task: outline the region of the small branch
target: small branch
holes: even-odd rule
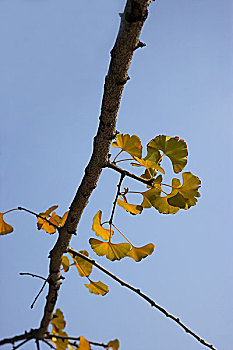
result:
[[[42,341],[46,344],[52,349],[56,349],[54,346],[44,339]]]
[[[18,349],[19,348],[25,344],[30,340],[32,339],[27,339],[25,340],[16,346],[14,346],[14,350]]]
[[[138,49],[138,48],[142,48],[146,46],[146,44],[140,41],[139,41],[135,48],[134,47],[134,51]]]
[[[213,350],[217,350],[214,346],[208,343],[194,332],[190,329],[183,323],[180,320],[180,319],[171,314],[165,309],[161,306],[156,303],[155,302],[155,301],[146,295],[138,289],[124,281],[119,278],[108,270],[103,267],[100,265],[94,260],[70,248],[68,248],[67,252],[69,252],[80,257],[89,262],[103,272],[119,283],[123,286],[124,286],[131,290],[149,303],[150,303],[152,307],[154,307],[164,314],[166,317],[170,318],[186,331],[185,332],[190,334],[192,336],[198,341],[205,346]]]
[[[45,336],[45,339],[50,339],[55,338],[59,339],[68,340],[70,345],[77,346],[77,341],[80,341],[80,337],[69,337],[68,335],[68,337],[51,334],[47,334],[49,335]],[[93,342],[95,341],[89,341],[88,339],[88,341],[91,345],[98,346],[106,348],[108,347],[108,345],[103,343]],[[73,343],[71,342],[74,341]]]
[[[120,195],[121,191],[121,185],[123,180],[125,176],[124,172],[123,174],[122,172],[120,178],[118,185],[117,186],[117,191],[115,199],[113,205],[111,216],[109,222],[110,226],[112,224],[115,210],[118,197]]]
[[[153,186],[153,179],[148,179],[150,180],[145,179],[130,172],[119,167],[113,163],[111,162],[107,162],[104,167],[110,168],[120,173],[120,174],[124,174],[124,175],[134,179],[135,180],[136,180],[143,183],[144,184],[151,186]]]
[[[33,277],[35,277],[41,279],[45,281],[47,281],[47,279],[39,275],[34,274],[32,273],[20,272],[19,275],[27,275]]]
[[[45,286],[49,279],[49,277],[48,277],[43,284],[40,290],[34,300],[30,307],[32,309],[34,306],[38,298],[42,292]]]
[[[58,230],[59,230],[59,227],[53,223],[51,222],[46,218],[32,211],[22,207],[19,207],[16,209],[25,211],[37,217],[38,218],[40,218],[47,222],[51,225]]]
[[[0,340],[0,346],[1,346],[5,344],[13,344],[19,341],[24,340],[30,340],[34,338],[38,330],[36,329],[31,329],[30,333],[25,331],[25,333],[18,335],[15,336],[11,338],[7,338]]]
[[[40,350],[40,346],[39,341],[37,338],[36,340],[35,343],[36,341],[36,346],[37,350]]]

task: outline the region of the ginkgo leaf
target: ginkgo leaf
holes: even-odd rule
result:
[[[150,160],[143,159],[137,158],[139,157],[134,157],[134,158],[140,165],[146,167],[144,168],[149,169],[151,168],[161,172],[161,173],[165,174],[165,172],[163,168],[158,164]],[[136,165],[136,163],[131,163],[131,165]]]
[[[56,309],[55,315],[54,313],[53,316],[53,320],[52,318],[51,323],[55,328],[56,332],[60,331],[58,330],[63,330],[65,328],[66,322],[65,322],[63,314],[61,310],[60,309]]]
[[[147,257],[147,256],[152,254],[155,248],[155,245],[151,243],[150,243],[146,245],[141,247],[135,247],[133,246],[132,248],[127,255],[127,256],[132,258],[137,262],[141,261],[142,259]]]
[[[142,203],[140,204],[144,207],[142,208],[151,208],[153,206],[152,201],[153,200],[160,196],[161,192],[161,185],[159,184],[157,184],[157,186],[147,191],[140,193],[142,194],[144,198]]]
[[[115,140],[112,144],[113,147],[118,147],[130,154],[131,156],[136,157],[134,156],[141,158],[142,156],[142,147],[141,142],[139,137],[135,135],[130,136],[129,134],[118,134],[116,137],[116,142]]]
[[[4,213],[0,213],[0,235],[5,235],[10,233],[13,232],[13,227],[4,221],[3,217]]]
[[[60,221],[60,227],[62,227],[65,223],[68,216],[69,211],[67,211],[67,213],[66,211]]]
[[[162,151],[165,155],[169,157],[172,163],[174,172],[178,173],[183,170],[187,163],[187,159],[188,153],[187,146],[184,140],[180,139],[178,138],[180,137],[171,137],[163,135],[159,135],[148,143],[147,148],[147,155],[145,159],[151,160],[155,158],[157,159],[158,157],[159,151]]]
[[[174,186],[176,191],[173,191],[174,193],[175,194],[168,199],[168,203],[173,206],[178,206],[183,209],[188,209],[192,206],[196,205],[197,199],[201,195],[198,191],[201,185],[201,182],[199,178],[191,173],[192,172],[186,172],[182,174],[183,182],[183,186],[178,179],[176,179],[176,186]]]
[[[117,260],[119,260],[125,257],[129,251],[131,247],[129,243],[124,243],[114,244],[110,242],[103,242],[94,238],[90,238],[89,242],[92,248],[95,252],[97,255],[102,256],[106,255],[107,258],[112,261]]]
[[[94,294],[97,295],[101,295],[103,296],[107,294],[109,290],[108,286],[102,282],[101,281],[95,282],[92,281],[92,280],[88,280],[90,281],[90,284],[85,284],[85,285],[89,290],[89,292]]]
[[[51,222],[52,223],[58,227],[60,223],[61,219],[60,216],[57,215],[56,212],[53,212],[51,217],[49,217],[49,218],[50,223],[49,222],[48,222],[44,220],[44,222],[41,227],[41,229],[44,229],[47,233],[52,234],[56,232],[56,227],[54,227],[54,226],[50,224]]]
[[[119,199],[117,199],[117,204],[128,212],[129,212],[134,215],[138,214],[142,214],[141,213],[143,209],[144,208],[140,205],[136,205],[128,203]]]
[[[101,222],[102,211],[100,210],[99,210],[94,217],[93,220],[92,230],[96,233],[96,236],[100,236],[102,239],[107,240],[108,240],[113,236],[114,232],[112,229],[106,229],[102,227]]]
[[[58,205],[53,205],[55,206],[52,206],[44,212],[39,213],[39,215],[46,218],[47,219],[48,219],[51,213],[58,208]],[[37,226],[39,231],[42,227],[45,221],[46,220],[41,219],[43,218],[38,217],[38,219]]]
[[[157,173],[156,169],[151,168],[147,168],[149,169],[146,169],[144,173],[139,177],[141,177],[145,179],[148,179],[149,180],[153,178],[157,175]]]
[[[62,264],[64,272],[65,272],[69,271],[70,263],[69,265],[69,260],[67,256],[62,256]]]
[[[91,350],[90,344],[87,339],[86,339],[82,336],[80,336],[80,341],[78,349],[81,350]]]
[[[107,349],[110,350],[108,349],[112,348],[112,350],[118,350],[120,345],[119,341],[118,339],[114,339],[116,340],[109,341],[107,345]]]
[[[61,339],[54,337],[53,336],[51,340],[52,342],[56,347],[56,350],[66,350],[68,345],[68,339]],[[62,330],[59,330],[57,333],[54,328],[52,331],[52,334],[64,337],[68,337],[68,334]]]
[[[78,272],[81,277],[87,277],[91,274],[93,265],[91,263],[76,255],[74,257],[72,253],[68,253],[71,255],[76,267],[77,267]],[[87,251],[86,250],[82,250],[78,252],[88,257],[89,255]]]

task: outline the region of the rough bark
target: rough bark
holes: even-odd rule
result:
[[[92,191],[96,188],[98,180],[102,170],[108,161],[109,150],[112,140],[115,136],[116,132],[116,123],[123,90],[125,84],[129,78],[128,73],[133,54],[136,48],[141,47],[139,37],[143,26],[148,14],[148,7],[151,0],[127,0],[124,13],[120,14],[121,20],[119,31],[115,44],[111,52],[111,59],[108,72],[105,80],[104,91],[98,129],[97,133],[94,139],[92,154],[81,183],[71,204],[69,214],[66,223],[59,231],[58,239],[50,253],[49,280],[49,289],[41,323],[36,335],[36,339],[43,339],[48,329],[48,326],[53,314],[54,309],[58,296],[61,276],[60,271],[62,258],[63,254],[67,251],[72,235],[76,233],[77,227],[84,209],[87,204]]]

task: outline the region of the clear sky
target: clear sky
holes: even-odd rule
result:
[[[77,236],[73,238],[72,245],[76,250],[87,249],[98,262],[148,295],[179,318],[202,337],[219,349],[232,350],[233,338],[233,299],[232,174],[232,94],[233,90],[232,77],[232,0],[158,0],[150,6],[149,16],[140,39],[148,46],[135,52],[129,74],[131,78],[124,91],[117,127],[120,132],[139,135],[144,145],[155,136],[162,134],[181,137],[187,141],[189,152],[187,171],[191,171],[202,180],[201,197],[197,206],[172,216],[162,215],[152,209],[134,217],[117,207],[116,223],[136,245],[152,242],[156,245],[156,252],[139,264],[128,258],[118,262],[110,262],[91,251],[88,240],[95,235],[91,230],[93,216],[101,208],[104,221],[109,218],[119,176],[111,170],[104,170],[80,223]],[[114,43],[125,1],[119,0],[78,1],[48,0],[0,0],[0,93],[1,195],[0,212],[5,211],[20,205],[39,213],[54,204],[59,204],[58,214],[63,214],[68,208],[80,182],[91,153],[93,138],[96,132],[105,76],[108,68],[111,49]],[[140,298],[95,270],[94,278],[109,284],[110,292],[104,297],[91,295],[84,286],[84,282],[73,269],[66,277],[57,306],[63,310],[67,322],[66,331],[73,336],[82,335],[88,339],[103,342],[116,338],[120,339],[121,349],[198,350],[204,347]],[[1,238],[1,317],[0,338],[7,337],[38,327],[42,315],[47,289],[40,297],[32,311],[29,307],[41,286],[41,280],[19,276],[19,272],[30,272],[48,276],[48,254],[57,237],[37,230],[35,218],[26,213],[13,212],[5,218],[15,229],[13,233]],[[135,189],[144,187],[127,179],[123,185]],[[29,344],[24,349],[32,349],[35,345]]]

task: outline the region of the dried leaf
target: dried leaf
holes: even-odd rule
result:
[[[112,348],[112,350],[118,350],[120,345],[119,341],[118,339],[114,339],[116,340],[109,341],[107,345],[107,349],[110,350],[108,349]]]

